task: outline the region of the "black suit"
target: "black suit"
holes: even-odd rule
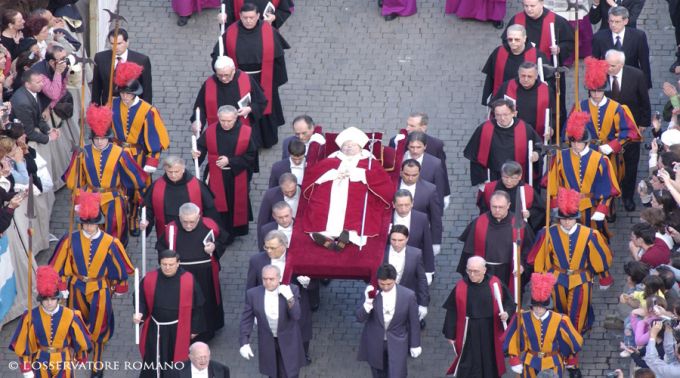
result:
[[[210,360],[208,367],[208,378],[230,378],[230,372],[228,367],[216,361]],[[175,370],[170,370],[171,374],[169,375],[173,378],[192,378],[192,363],[188,360],[184,361],[184,365],[181,369]]]
[[[42,106],[39,95],[37,99],[23,86],[15,91],[10,101],[12,106],[12,118],[17,118],[23,123],[28,141],[33,141],[42,144],[47,144],[49,141],[49,135],[50,127],[42,117]]]
[[[95,54],[94,60],[95,64],[93,72],[92,91],[92,103],[100,104],[104,104],[108,101],[109,81],[109,77],[111,69],[112,50],[105,50]],[[150,59],[145,55],[128,49],[127,61],[133,62],[142,66],[143,68],[142,74],[138,80],[143,88],[143,93],[139,97],[152,105],[152,75]],[[114,97],[117,93],[114,87]]]
[[[262,199],[261,205],[259,211],[257,221],[257,225],[258,229],[264,225],[270,222],[274,221],[272,214],[272,208],[276,203],[284,200],[284,196],[280,188],[277,184],[277,186],[269,189],[263,194]],[[259,248],[263,247],[260,244]]]
[[[410,246],[406,246],[405,250],[401,253],[405,253],[403,272],[398,284],[410,289],[416,293],[417,301],[418,305],[426,307],[429,305],[430,301],[429,287],[427,283],[427,279],[425,274],[425,270],[420,249]],[[383,263],[389,263],[390,244],[388,243],[385,251]]]
[[[412,210],[411,213],[410,225],[408,226],[409,234],[407,245],[413,247],[420,249],[422,252],[422,257],[426,272],[431,273],[435,272],[435,265],[432,238],[431,230],[427,215],[426,214],[416,210]],[[394,211],[393,215],[393,219],[396,214]]]
[[[620,86],[620,90],[617,96],[613,96],[611,92],[606,92],[605,95],[623,105],[628,106],[635,120],[636,124],[640,127],[647,127],[651,125],[651,107],[646,80],[642,71],[637,68],[625,65],[622,70]],[[624,149],[625,175],[621,182],[622,198],[632,200],[634,196],[638,165],[640,157],[640,142],[630,142],[625,145]]]
[[[588,15],[591,25],[600,22],[600,30],[609,30],[608,19],[608,14],[610,7],[606,0],[601,0],[599,6],[591,6]],[[644,5],[645,0],[616,0],[617,5],[625,7],[629,12],[629,21],[627,27],[636,28],[636,23]]]
[[[289,158],[285,158],[274,163],[272,166],[269,179],[269,188],[277,187],[279,184],[279,179],[282,174],[291,172],[291,163]],[[302,183],[298,183],[299,186]]]
[[[623,51],[626,59],[625,64],[642,70],[645,74],[648,87],[652,88],[651,75],[651,70],[649,56],[649,47],[646,34],[642,31],[634,28],[626,27],[622,43],[621,51]],[[612,31],[608,29],[604,30],[600,30],[593,36],[592,45],[592,56],[599,59],[604,59],[606,52],[611,49],[614,49],[614,43]]]

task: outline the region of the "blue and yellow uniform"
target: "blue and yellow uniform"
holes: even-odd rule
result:
[[[125,246],[127,242],[127,206],[125,194],[125,189],[141,189],[145,187],[147,175],[130,155],[124,151],[122,147],[110,143],[102,151],[91,145],[86,145],[80,155],[74,154],[67,170],[62,177],[67,187],[73,190],[77,188],[90,192],[101,192],[101,209],[105,218],[104,231],[120,240]],[[80,164],[80,178],[76,177],[76,164],[79,160]]]
[[[576,224],[570,233],[566,231],[559,225],[554,225],[549,228],[550,237],[546,238],[545,229],[541,230],[529,256],[528,262],[534,264],[534,271],[541,273],[547,272],[555,275],[557,281],[552,294],[552,300],[555,306],[554,310],[567,315],[580,334],[590,330],[594,321],[594,314],[591,303],[593,280],[595,276],[607,272],[612,262],[612,254],[608,245],[600,233],[582,225]],[[611,283],[611,277],[600,278],[600,285],[608,287]]]
[[[86,320],[93,344],[93,352],[92,361],[100,362],[104,344],[110,339],[114,330],[114,321],[111,297],[112,291],[122,294],[128,291],[127,276],[135,270],[121,242],[110,235],[100,231],[90,239],[83,231],[75,231],[71,236],[65,235],[61,238],[49,263],[58,273],[61,278],[60,290],[69,290],[68,307],[79,311]]]
[[[523,311],[513,317],[508,325],[503,346],[505,353],[510,356],[510,365],[523,365],[523,371],[521,377],[536,377],[540,371],[550,369],[556,372],[558,376],[563,377],[565,361],[568,357],[573,356],[580,351],[583,342],[583,338],[574,327],[567,316],[548,310],[540,320],[530,311]],[[518,328],[518,316],[521,316],[521,327]]]
[[[82,361],[87,358],[87,351],[91,349],[90,334],[81,317],[80,312],[59,305],[53,314],[49,314],[42,306],[38,306],[31,311],[31,318],[29,323],[28,311],[24,313],[17,329],[11,341],[9,348],[16,353],[20,361],[20,371],[25,372],[32,370],[36,377],[53,378],[69,378],[74,376],[73,365],[75,360]]]

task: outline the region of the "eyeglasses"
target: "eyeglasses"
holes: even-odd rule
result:
[[[466,269],[466,272],[469,274],[480,274],[484,273],[484,270],[480,270]]]

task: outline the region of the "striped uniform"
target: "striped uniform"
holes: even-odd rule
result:
[[[608,245],[598,231],[576,224],[573,231],[570,235],[559,225],[550,226],[550,238],[546,238],[545,229],[541,230],[529,255],[529,263],[534,262],[534,271],[540,273],[549,272],[555,275],[557,279],[552,296],[555,311],[568,315],[572,323],[581,334],[591,329],[594,321],[594,314],[591,303],[591,296],[594,276],[608,271],[612,261],[612,254]],[[600,279],[600,285],[608,286],[611,282]]]
[[[511,319],[506,332],[503,349],[510,357],[509,361],[512,366],[522,364],[524,369],[521,376],[534,378],[542,370],[550,369],[556,372],[558,376],[563,377],[565,359],[579,352],[583,342],[583,338],[573,326],[568,317],[552,311],[547,311],[546,316],[543,320],[536,318],[531,311],[521,311],[521,326],[518,331],[517,314]]]
[[[144,188],[147,175],[130,155],[124,151],[122,147],[110,144],[102,151],[95,148],[91,144],[85,146],[80,159],[74,154],[67,170],[62,177],[68,188],[73,190],[77,187],[89,191],[101,191],[101,209],[105,218],[104,231],[117,238],[125,245],[127,244],[127,224],[125,194],[125,189],[131,189]],[[76,163],[79,159],[80,163],[80,178],[76,177]]]
[[[111,297],[111,292],[124,293],[128,291],[127,278],[134,270],[122,244],[112,236],[100,231],[94,238],[90,239],[81,231],[75,231],[71,236],[65,235],[59,242],[49,263],[61,276],[60,290],[69,290],[68,307],[74,309],[79,310],[84,318],[90,332],[93,345],[93,362],[101,361],[101,356],[104,344],[110,339],[114,330],[114,321]]]
[[[31,311],[31,320],[29,324],[28,312],[25,312],[11,341],[9,348],[19,356],[20,364],[20,371],[25,372],[30,371],[32,366],[34,374],[38,377],[53,378],[69,378],[75,375],[69,364],[77,360],[82,361],[87,358],[87,351],[91,349],[90,334],[81,317],[80,312],[59,305],[54,314],[50,315],[40,305]]]
[[[136,103],[129,107],[122,102],[120,98],[114,98],[112,103],[113,123],[112,130],[116,144],[120,145],[135,159],[139,166],[143,167],[148,165],[157,169],[161,152],[168,149],[170,142],[167,130],[156,107],[137,97]],[[130,225],[136,227],[138,207],[142,200],[143,194],[138,190],[129,190],[130,207],[128,216],[130,221]],[[151,185],[151,174],[146,181],[146,188]]]

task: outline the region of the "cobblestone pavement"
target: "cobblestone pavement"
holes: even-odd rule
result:
[[[444,0],[419,0],[417,15],[390,22],[382,21],[375,0],[296,0],[296,11],[281,31],[293,47],[286,54],[289,78],[281,93],[286,117],[290,121],[296,114],[307,113],[331,131],[350,125],[392,134],[402,127],[409,112],[418,110],[430,113],[430,132],[445,141],[453,192],[451,206],[446,213],[442,253],[437,259],[438,274],[431,288],[432,302],[422,340],[423,354],[419,359],[409,361],[409,371],[413,377],[442,377],[451,362],[451,350],[440,333],[444,313],[440,306],[459,277],[454,271],[459,258],[461,246],[455,239],[475,214],[474,195],[468,184],[468,162],[462,158],[462,150],[473,129],[484,117],[484,109],[479,105],[483,80],[480,70],[487,56],[498,43],[500,33],[489,24],[460,20],[443,14]],[[172,142],[171,151],[189,158],[188,119],[195,96],[202,81],[209,73],[209,53],[218,34],[214,9],[192,17],[186,27],[178,28],[168,0],[121,0],[120,11],[129,21],[130,47],[149,55],[153,66],[155,103],[169,128]],[[354,319],[354,311],[362,300],[363,282],[335,280],[322,290],[321,309],[314,314],[313,364],[302,370],[301,377],[324,377],[371,376],[367,364],[355,360],[361,327]],[[248,259],[255,251],[255,227],[253,223],[250,235],[237,241],[224,255],[221,276],[225,306],[226,326],[211,343],[213,358],[229,365],[234,377],[258,377],[257,360],[245,361],[238,354],[238,326]],[[618,293],[622,283],[622,263],[626,260],[628,227],[637,220],[637,214],[623,213],[614,227],[615,275],[617,281],[612,290],[593,294],[597,318],[594,330],[587,336],[582,357],[584,377],[602,377],[607,370],[628,365],[618,357],[617,347],[620,334],[602,329],[603,315],[616,311]],[[638,23],[649,35],[655,81],[651,96],[655,108],[660,108],[662,81],[673,79],[666,69],[673,60],[673,34],[665,2],[648,2]],[[127,363],[140,360],[129,315],[133,312],[131,297],[115,298],[116,332],[103,356],[114,369],[106,372],[109,377],[133,377],[137,372],[125,368]],[[264,174],[254,176],[251,198],[256,211],[268,178],[268,167],[280,157],[280,145],[260,154]],[[52,221],[53,233],[59,234],[67,228],[68,193],[60,191]],[[0,376],[17,376],[7,365],[15,356],[4,347],[0,356]],[[1,343],[6,346],[16,326],[13,321],[0,332]],[[129,254],[138,264],[141,255],[139,241],[130,242]],[[520,11],[518,2],[512,2],[507,15]],[[281,128],[281,139],[290,134],[290,126]],[[50,253],[42,253],[40,259],[43,263]],[[148,265],[153,268],[155,258],[151,257]]]

